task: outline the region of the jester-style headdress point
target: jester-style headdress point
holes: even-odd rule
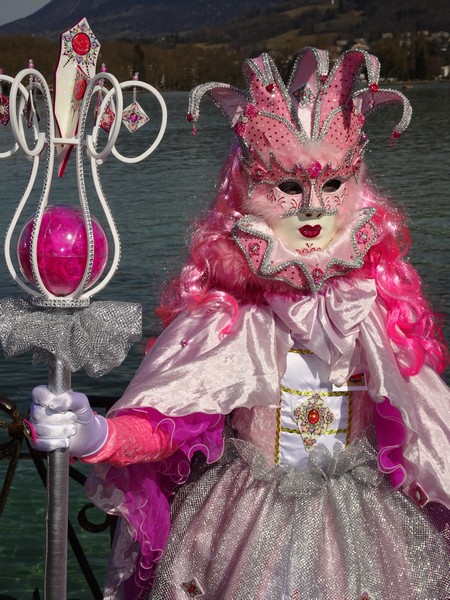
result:
[[[263,54],[257,58],[246,60],[243,67],[248,89],[242,90],[225,83],[211,82],[197,86],[190,94],[188,119],[195,125],[199,118],[199,108],[202,97],[207,93],[225,115],[244,150],[247,162],[265,170],[270,169],[273,157],[277,160],[296,151],[299,157],[299,147],[310,144],[331,146],[337,160],[354,163],[361,157],[366,145],[366,138],[362,130],[365,119],[369,113],[387,104],[398,103],[403,106],[403,116],[392,131],[391,142],[400,136],[407,127],[411,116],[411,109],[407,98],[400,92],[390,89],[381,89],[378,84],[380,67],[378,59],[363,50],[352,50],[343,54],[329,71],[328,52],[312,48],[307,48],[299,53],[287,85],[282,80],[275,64],[268,54]],[[368,86],[359,90],[360,74],[365,69],[367,73]],[[312,171],[311,175],[315,176],[314,166],[302,165]]]

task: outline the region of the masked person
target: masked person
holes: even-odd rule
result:
[[[70,445],[70,454],[95,465],[87,490],[102,509],[123,516],[114,544],[105,599],[218,599],[375,600],[443,598],[450,594],[448,547],[423,510],[431,502],[450,508],[449,391],[437,374],[445,368],[447,356],[433,313],[424,298],[417,272],[404,260],[410,240],[403,215],[371,186],[362,161],[367,142],[363,127],[367,114],[392,102],[402,106],[404,114],[392,132],[392,142],[407,128],[412,111],[406,98],[398,91],[378,88],[379,62],[364,50],[348,51],[329,69],[327,52],[308,47],[298,55],[287,86],[267,54],[245,62],[246,91],[216,81],[199,86],[191,92],[188,118],[196,127],[201,99],[206,93],[226,116],[236,137],[223,169],[215,201],[193,234],[189,257],[176,280],[164,291],[158,311],[166,326],[123,395],[105,419],[93,413],[85,396],[74,391],[55,397],[42,385],[33,391],[32,417],[40,450]],[[358,89],[362,69],[367,71],[368,87]]]

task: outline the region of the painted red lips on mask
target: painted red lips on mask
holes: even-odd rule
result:
[[[320,233],[322,229],[321,225],[317,224],[313,226],[311,225],[304,225],[298,229],[298,230],[303,237],[308,238],[313,238],[317,237]]]

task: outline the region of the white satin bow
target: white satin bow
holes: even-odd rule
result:
[[[343,280],[327,285],[318,293],[308,295],[294,303],[279,296],[272,296],[267,299],[272,309],[290,329],[293,336],[330,366],[330,381],[339,386],[344,384],[353,370],[362,360],[362,350],[358,340],[361,324],[369,314],[377,296],[375,282],[369,279],[350,282]]]

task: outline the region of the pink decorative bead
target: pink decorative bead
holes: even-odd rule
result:
[[[369,85],[369,88],[371,92],[377,92],[379,89],[379,85],[377,83],[373,83]]]
[[[47,290],[54,295],[63,297],[73,293],[78,286],[83,277],[88,257],[88,240],[81,208],[76,206],[64,205],[56,205],[47,208],[44,213],[40,227],[37,248],[37,265],[40,276]],[[92,270],[86,289],[92,286],[100,277],[105,269],[108,257],[108,243],[107,238],[99,222],[91,215],[94,244],[94,256]],[[24,226],[19,237],[17,249],[19,263],[24,277],[31,283],[36,285],[31,266],[31,235],[35,218],[31,218]]]
[[[394,145],[395,140],[396,140],[401,137],[401,133],[395,130],[394,130],[391,135],[388,146],[391,147]]]

